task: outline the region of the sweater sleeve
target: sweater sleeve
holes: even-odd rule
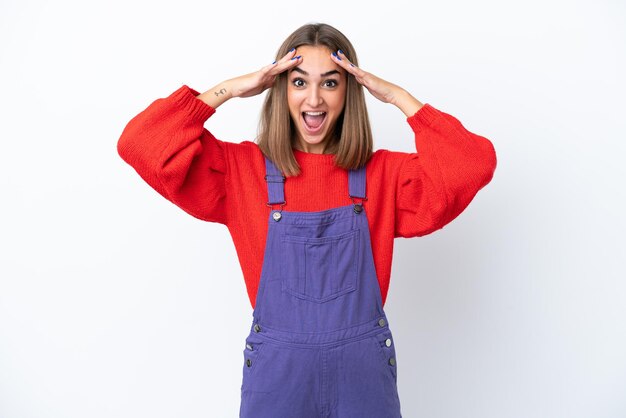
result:
[[[497,163],[494,147],[488,139],[468,131],[456,118],[439,110],[426,103],[422,108],[407,120],[414,133],[417,153],[408,153],[400,165],[397,183],[395,236],[406,238],[425,235],[442,228],[454,219],[467,207],[479,190],[491,181]]]
[[[203,127],[204,122],[215,112],[213,108],[196,97],[200,93],[189,87],[184,85],[165,98],[159,98],[128,122],[118,141],[117,148],[120,157],[135,169],[140,176],[161,195],[193,216],[206,221],[226,224],[226,192],[225,184],[227,173],[224,142],[218,140]]]

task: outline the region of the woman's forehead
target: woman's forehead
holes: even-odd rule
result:
[[[306,76],[319,77],[324,77],[337,74],[343,74],[345,70],[344,70],[331,59],[331,50],[324,46],[313,46],[305,45],[297,48],[296,54],[302,56],[302,63],[296,67],[290,70],[290,72],[295,72]]]

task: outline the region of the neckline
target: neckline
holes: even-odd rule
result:
[[[311,153],[292,148],[294,156],[299,163],[312,163],[330,165],[335,165],[335,154],[323,154]]]

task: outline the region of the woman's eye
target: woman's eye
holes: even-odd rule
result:
[[[325,87],[335,87],[337,86],[337,82],[334,80],[326,80],[324,84]]]
[[[305,85],[304,80],[300,79],[297,79],[293,80],[293,85],[296,87],[303,87]]]

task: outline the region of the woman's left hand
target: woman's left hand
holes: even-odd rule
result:
[[[331,60],[354,76],[358,83],[364,86],[374,97],[383,102],[393,104],[399,108],[409,117],[416,113],[423,105],[405,90],[398,86],[382,79],[353,65],[346,57],[341,50],[331,54]]]

